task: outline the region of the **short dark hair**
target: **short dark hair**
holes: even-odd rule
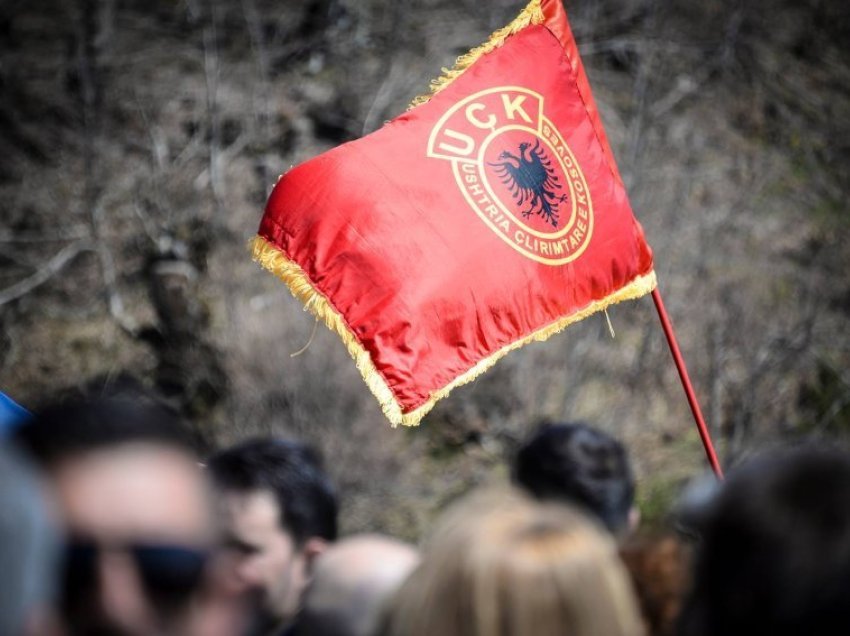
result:
[[[604,523],[609,530],[616,533],[627,527],[629,514],[634,498],[634,479],[627,454],[622,444],[613,438],[582,423],[544,423],[518,452],[514,467],[515,482],[539,499],[567,501],[584,507]]]
[[[97,395],[82,395],[52,402],[37,411],[31,420],[17,429],[14,436],[15,443],[40,466],[49,467],[65,459],[86,452],[133,442],[149,442],[179,449],[192,456],[196,455],[197,441],[175,412],[151,395],[133,390]]]
[[[850,629],[850,455],[841,451],[808,447],[770,454],[751,461],[731,473],[701,528],[702,543],[697,555],[693,588],[681,617],[680,632],[683,636],[736,635],[760,633],[782,636],[847,634]]]
[[[281,526],[290,533],[299,545],[311,537],[319,537],[329,541],[335,540],[337,536],[337,518],[338,506],[336,492],[329,478],[323,470],[321,459],[315,449],[303,443],[271,438],[255,438],[219,452],[209,460],[208,466],[214,481],[221,489],[243,492],[262,490],[270,491],[277,500],[281,516]]]

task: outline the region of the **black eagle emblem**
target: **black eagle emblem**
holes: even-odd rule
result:
[[[558,210],[561,203],[567,199],[567,195],[558,193],[562,188],[549,158],[541,147],[539,139],[531,150],[528,142],[519,143],[517,156],[506,150],[497,155],[501,162],[487,164],[495,167],[494,172],[510,190],[518,205],[528,207],[522,210],[522,217],[527,218],[535,212],[554,227],[558,227]]]

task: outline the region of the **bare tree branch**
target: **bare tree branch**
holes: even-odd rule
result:
[[[253,101],[255,119],[258,125],[258,132],[260,137],[258,145],[265,150],[272,139],[270,97],[271,89],[269,77],[270,61],[268,49],[261,22],[254,0],[242,0],[242,7],[251,43],[251,47],[256,59],[259,75],[259,91],[258,100]],[[264,155],[259,162],[259,178],[262,187],[267,194],[273,185],[267,159]]]
[[[22,297],[31,292],[48,281],[60,272],[66,265],[83,252],[96,251],[95,243],[89,239],[82,239],[64,248],[57,253],[41,268],[32,275],[0,291],[0,306],[4,305]]]
[[[220,68],[217,44],[217,11],[215,1],[210,6],[210,15],[203,28],[202,34],[206,91],[207,112],[210,129],[209,152],[208,151],[210,186],[218,214],[224,210],[223,200],[224,189],[220,173],[221,157],[220,159],[221,136],[218,100],[218,87]]]
[[[85,225],[79,224],[54,232],[46,231],[28,232],[24,231],[8,232],[0,232],[0,243],[32,243],[55,242],[65,242],[77,239],[90,238],[90,229]]]

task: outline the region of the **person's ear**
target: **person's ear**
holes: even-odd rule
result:
[[[327,549],[329,545],[328,541],[319,537],[311,537],[303,544],[302,553],[304,556],[307,573],[311,573],[316,559]]]

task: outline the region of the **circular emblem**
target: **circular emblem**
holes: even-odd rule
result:
[[[452,106],[436,124],[429,137],[428,156],[451,161],[455,179],[466,201],[475,212],[502,240],[524,256],[547,265],[561,265],[579,258],[589,243],[593,229],[593,212],[589,189],[576,159],[558,130],[544,114],[542,96],[525,88],[509,86],[489,89],[470,96]]]

